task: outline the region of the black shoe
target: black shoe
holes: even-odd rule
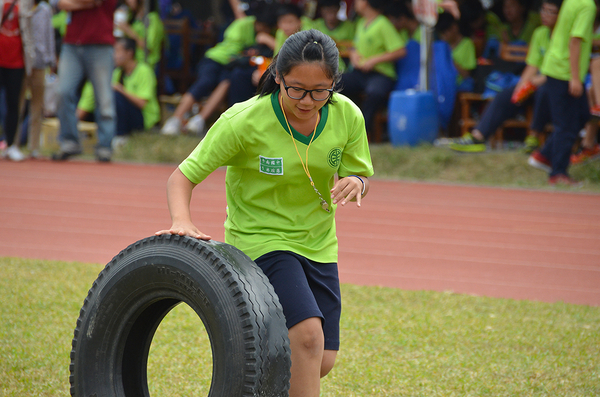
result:
[[[51,157],[53,161],[65,161],[74,156],[81,154],[81,151],[72,151],[74,152],[68,151],[62,151],[62,150],[58,152],[53,154],[52,155]]]

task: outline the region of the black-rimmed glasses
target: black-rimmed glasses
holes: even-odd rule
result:
[[[324,101],[330,98],[330,97],[334,91],[333,85],[331,89],[319,89],[307,90],[297,87],[287,86],[282,76],[282,81],[287,94],[291,99],[298,100],[303,99],[309,92],[311,97],[315,101]]]

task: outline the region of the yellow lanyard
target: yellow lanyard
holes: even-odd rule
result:
[[[317,111],[317,120],[315,125],[314,130],[306,150],[306,165],[302,159],[298,149],[289,123],[287,118],[283,104],[282,98],[280,96],[279,102],[293,143],[296,151],[301,162],[303,168],[306,174],[309,179],[311,185],[317,194],[319,196],[322,208],[327,212],[330,212],[329,205],[318,190],[315,185],[309,171],[308,162],[308,155],[310,146],[316,134],[317,128],[320,119],[320,115]]]

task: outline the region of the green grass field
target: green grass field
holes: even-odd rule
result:
[[[438,292],[406,291],[397,289],[343,285],[342,345],[336,368],[323,382],[323,396],[358,397],[373,396],[600,396],[600,308],[562,303],[545,303],[489,298]],[[89,288],[101,269],[102,265],[0,258],[0,375],[0,396],[65,396],[69,394],[68,372],[70,345],[79,310]],[[149,383],[152,396],[207,396],[211,367],[210,347],[202,324],[188,306],[180,305],[161,323],[151,349],[149,364]]]

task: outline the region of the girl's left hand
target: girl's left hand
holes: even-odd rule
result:
[[[339,179],[331,190],[331,196],[333,204],[337,204],[340,203],[343,207],[347,202],[355,200],[357,202],[357,206],[360,207],[362,198],[361,193],[363,188],[363,184],[360,179],[350,176],[343,178]]]

